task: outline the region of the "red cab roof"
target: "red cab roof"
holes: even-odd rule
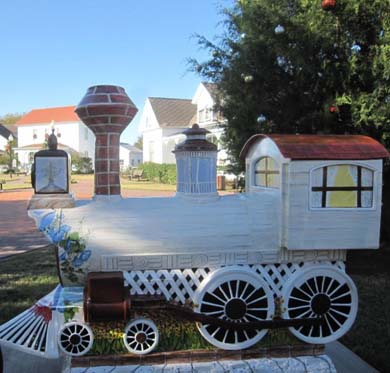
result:
[[[240,158],[244,160],[252,145],[259,140],[269,138],[274,141],[282,155],[286,158],[297,160],[351,160],[380,159],[389,157],[389,153],[382,144],[370,137],[359,135],[304,135],[282,134],[273,134],[269,135],[257,134],[250,138],[245,144],[240,154]]]
[[[51,121],[60,122],[69,122],[80,121],[80,119],[74,111],[77,106],[67,106],[63,107],[59,107],[39,109],[35,109],[31,111],[22,117],[16,124],[19,125],[29,124],[46,123],[51,123]]]

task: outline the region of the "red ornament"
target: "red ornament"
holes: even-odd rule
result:
[[[338,107],[334,105],[333,105],[329,107],[329,112],[332,113],[338,113],[339,111]]]
[[[323,10],[328,11],[329,11],[333,10],[336,6],[336,0],[322,0],[321,6]]]

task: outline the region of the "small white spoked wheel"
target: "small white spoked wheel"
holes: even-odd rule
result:
[[[132,321],[126,326],[125,331],[123,338],[124,339],[124,343],[128,351],[132,353],[141,355],[149,353],[154,350],[158,343],[159,339],[159,333],[157,327],[154,322],[148,319],[141,318]]]
[[[289,319],[322,317],[323,321],[321,325],[315,326],[309,326],[289,327],[290,331],[298,338],[303,341],[310,343],[326,343],[334,341],[343,336],[350,328],[354,322],[356,317],[358,305],[358,296],[356,288],[352,280],[349,276],[339,269],[328,265],[317,265],[296,272],[286,283],[283,289],[284,308],[283,317]]]
[[[201,284],[195,296],[195,302],[197,305],[196,311],[209,316],[236,323],[240,323],[253,322],[271,319],[274,312],[274,301],[272,292],[262,278],[255,272],[243,267],[235,266],[230,266],[215,271]],[[210,343],[216,347],[228,350],[236,350],[248,348],[260,341],[267,332],[267,330],[228,329],[217,325],[209,324],[198,324],[198,328],[202,336]]]
[[[82,323],[76,321],[72,321],[63,325],[58,334],[58,343],[61,350],[66,354],[72,356],[81,356],[89,352],[92,347],[94,338],[93,333],[89,326]]]

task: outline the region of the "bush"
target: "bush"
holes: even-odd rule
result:
[[[148,162],[140,165],[139,168],[144,171],[144,176],[149,180],[158,182],[166,184],[176,184],[176,164],[159,164]]]
[[[71,159],[72,171],[73,173],[78,174],[89,174],[93,173],[92,160],[91,158],[87,157],[82,157],[76,154],[74,154]]]

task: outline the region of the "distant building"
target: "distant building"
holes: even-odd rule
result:
[[[124,170],[130,167],[131,168],[139,166],[142,162],[143,158],[143,154],[142,150],[138,149],[138,148],[127,143],[120,143],[120,151],[119,155],[120,161],[120,166],[121,170]]]
[[[43,148],[46,140],[54,127],[54,132],[57,137],[59,145],[59,149],[63,149],[69,153],[77,153],[81,156],[94,159],[94,147],[95,137],[91,130],[86,127],[74,111],[76,106],[59,107],[40,109],[34,109],[22,117],[16,124],[17,128],[18,146],[15,150],[18,156],[21,167],[27,167],[31,165],[33,161],[35,153]]]
[[[16,139],[16,135],[10,130],[9,126],[3,125],[5,124],[0,124],[0,153],[3,152],[5,152],[7,144],[8,144],[10,135],[12,135],[13,138]]]
[[[202,82],[198,87],[192,99],[163,98],[151,97],[147,98],[145,104],[141,118],[139,130],[142,134],[143,138],[143,162],[168,163],[175,163],[175,158],[172,151],[176,145],[184,140],[183,130],[197,123],[202,127],[210,131],[207,137],[209,141],[216,143],[218,146],[218,165],[225,165],[227,158],[226,151],[222,148],[219,141],[223,131],[221,125],[224,121],[220,114],[214,110],[216,99],[216,85]]]

